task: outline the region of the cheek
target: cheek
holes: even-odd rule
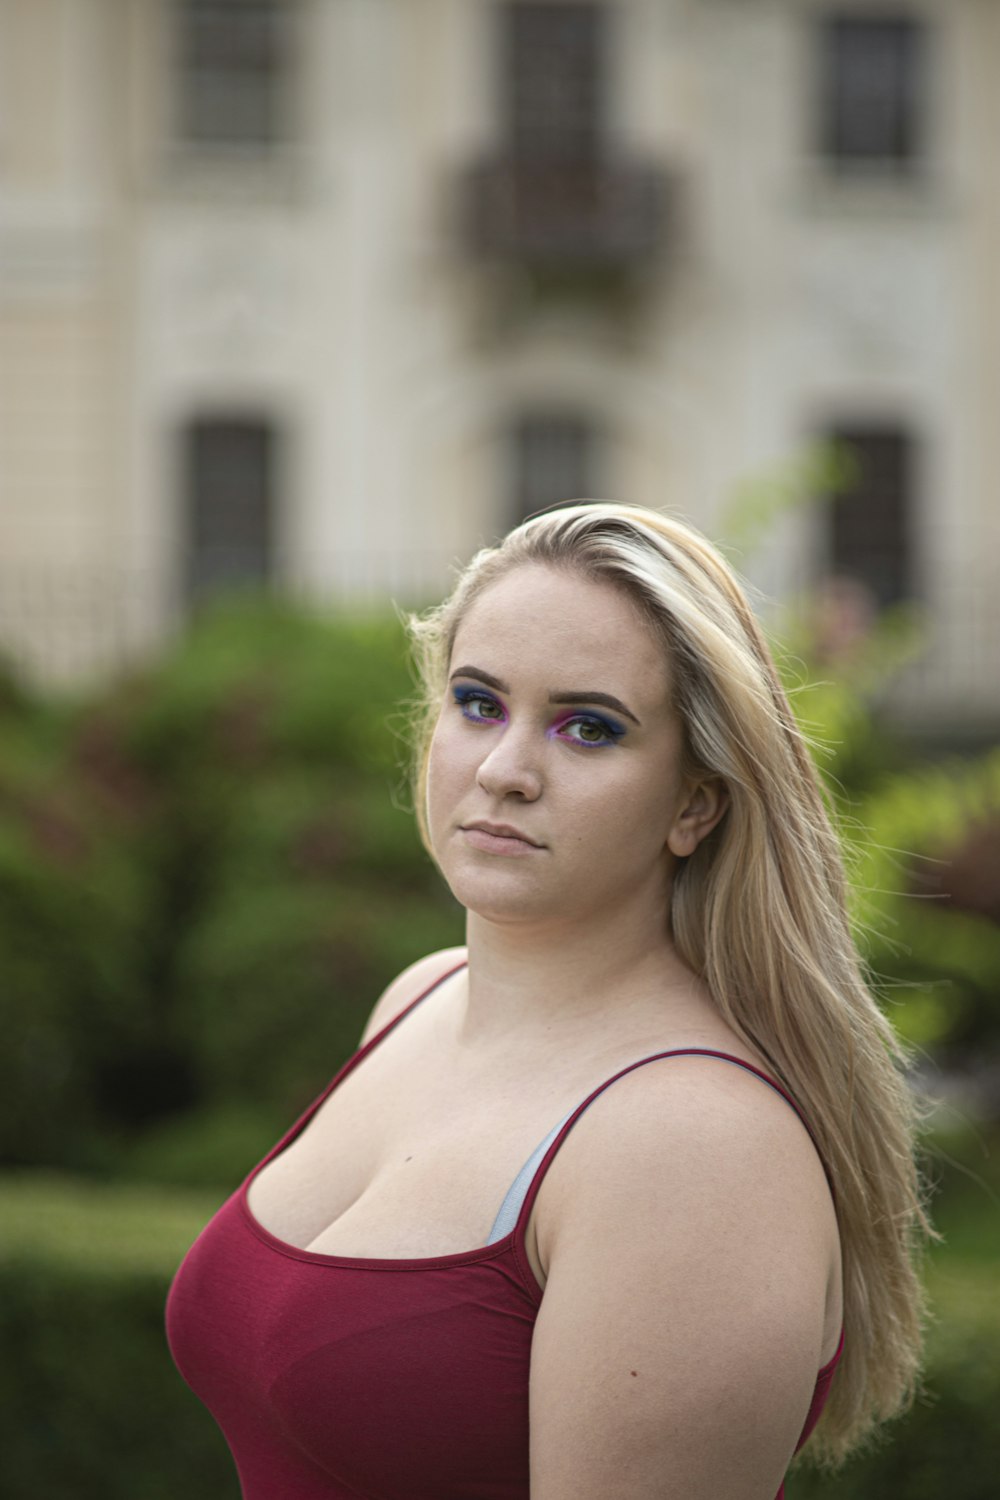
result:
[[[437,798],[441,782],[441,768],[442,764],[439,737],[436,731],[430,745],[426,773],[426,794],[428,807],[432,808]]]
[[[431,740],[427,772],[427,799],[430,807],[447,800],[455,794],[474,771],[475,762],[470,745],[454,733],[451,726],[439,724]]]
[[[593,840],[600,845],[608,861],[641,859],[648,853],[657,851],[664,841],[671,822],[672,804],[669,785],[645,776],[637,776],[630,767],[628,773],[608,778],[598,798],[587,798],[579,810],[578,824],[582,839]]]

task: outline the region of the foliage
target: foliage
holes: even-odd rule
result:
[[[861,944],[877,981],[882,985],[893,1019],[916,1045],[934,1049],[939,1064],[956,1067],[996,1057],[1000,1036],[1000,926],[988,914],[956,908],[951,891],[950,863],[960,848],[986,820],[1000,820],[1000,752],[995,751],[976,762],[920,767],[885,784],[860,807],[854,839],[855,908]]]
[[[1000,1431],[994,1418],[1000,1399],[1000,1362],[997,1357],[1000,1323],[988,1310],[996,1303],[986,1279],[967,1276],[953,1305],[941,1309],[947,1318],[932,1336],[925,1389],[908,1414],[881,1433],[878,1444],[848,1462],[839,1474],[827,1475],[801,1464],[786,1484],[787,1500],[906,1500],[936,1500],[944,1493],[956,1500],[989,1500],[996,1492],[996,1477],[1000,1463]],[[966,1304],[963,1316],[956,1311],[960,1302]]]
[[[858,468],[855,452],[849,445],[836,441],[819,440],[811,443],[767,471],[746,475],[734,489],[720,519],[720,534],[724,539],[724,550],[740,553],[751,551],[772,532],[784,515],[814,505],[818,494],[831,496],[849,488],[857,478]]]
[[[926,1272],[932,1320],[928,1340],[928,1360],[923,1387],[909,1413],[880,1432],[873,1445],[849,1460],[842,1470],[829,1475],[810,1466],[807,1447],[786,1486],[787,1500],[922,1500],[934,1500],[943,1492],[957,1500],[989,1500],[996,1492],[996,1476],[1000,1463],[1000,1432],[994,1416],[1000,1398],[1000,1305],[996,1297],[996,1259],[1000,1233],[1000,1134],[987,1137],[967,1125],[934,1135],[932,1151],[938,1185],[934,1214],[944,1242],[933,1249]]]
[[[401,801],[398,747],[388,726],[409,687],[401,631],[396,620],[323,618],[282,602],[241,599],[204,614],[164,660],[99,694],[60,706],[58,718],[24,696],[9,704],[0,757],[0,946],[5,967],[0,1019],[10,1043],[0,1063],[0,1159],[107,1171],[132,1169],[188,1177],[184,1155],[196,1120],[207,1146],[191,1164],[195,1179],[225,1181],[244,1165],[261,1132],[291,1121],[352,1050],[376,996],[394,974],[430,948],[461,940],[459,912],[424,853]]]
[[[41,1161],[64,1153],[68,1162],[80,1161],[79,1143],[93,1130],[100,1107],[94,1082],[144,1031],[146,1024],[137,978],[141,968],[143,928],[150,892],[147,870],[128,855],[121,809],[93,796],[68,765],[71,716],[24,693],[4,697],[0,715],[0,945],[3,971],[0,1012],[5,1044],[0,1054],[0,1139],[4,1156],[16,1155],[23,1141]]]
[[[920,1050],[933,1049],[939,1067],[974,1070],[999,1053],[1000,1030],[1000,916],[966,892],[990,887],[994,844],[979,837],[987,830],[1000,830],[1000,749],[970,760],[953,759],[933,764],[915,762],[878,712],[879,699],[897,671],[923,645],[920,619],[904,609],[883,615],[843,659],[819,664],[814,629],[807,612],[783,622],[781,664],[798,721],[809,742],[839,829],[850,879],[851,912],[855,935],[875,989],[900,1033]],[[958,864],[964,865],[959,892]],[[1000,1118],[1000,1099],[992,1102]]]

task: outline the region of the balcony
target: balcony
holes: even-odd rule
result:
[[[460,188],[463,241],[471,255],[497,261],[512,262],[537,270],[628,273],[661,254],[665,247],[668,194],[667,174],[657,166],[597,157],[576,159],[504,156],[479,162],[469,169]]]

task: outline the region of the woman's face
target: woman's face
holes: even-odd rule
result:
[[[456,898],[469,909],[497,922],[525,917],[585,921],[645,899],[664,912],[674,856],[689,854],[720,815],[710,789],[691,787],[682,775],[682,727],[671,705],[670,670],[661,645],[622,590],[564,569],[533,563],[520,566],[489,587],[470,607],[456,632],[444,704],[432,737],[427,777],[427,818],[434,856]],[[469,826],[479,821],[507,825],[532,840],[496,839]]]

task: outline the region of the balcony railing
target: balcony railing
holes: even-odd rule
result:
[[[668,175],[655,165],[608,159],[521,158],[510,155],[480,161],[469,169],[462,185],[463,236],[467,249],[474,255],[545,268],[629,270],[660,254],[666,246],[668,195]]]

